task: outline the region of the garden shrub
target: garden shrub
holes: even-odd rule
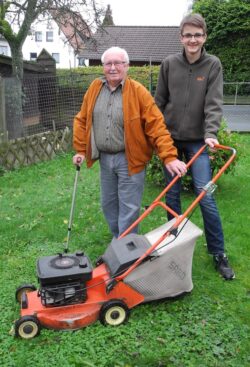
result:
[[[235,160],[232,162],[225,172],[225,174],[234,174],[235,170],[236,164],[242,154],[241,147],[239,143],[239,133],[231,132],[228,128],[224,118],[218,133],[218,140],[221,145],[228,146],[236,149],[237,153]],[[152,158],[147,167],[147,173],[146,175],[147,181],[152,183],[163,187],[165,184],[163,170],[161,161],[155,153]],[[211,152],[210,155],[211,163],[211,167],[213,174],[216,174],[229,158],[232,154],[231,151],[219,150],[215,152]],[[182,178],[182,184],[183,190],[189,191],[191,188],[191,176],[188,174]]]

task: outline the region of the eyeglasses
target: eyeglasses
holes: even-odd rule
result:
[[[205,36],[204,32],[203,34],[201,33],[197,33],[193,34],[189,33],[184,33],[186,34],[182,34],[182,37],[188,40],[191,40],[194,36],[194,39],[198,40]]]
[[[127,64],[127,62],[123,61],[113,61],[115,62],[111,62],[103,63],[103,66],[106,68],[111,68],[112,66],[113,65],[118,68],[125,64]]]

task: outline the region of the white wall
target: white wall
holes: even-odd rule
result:
[[[52,20],[50,21],[40,21],[32,25],[31,35],[29,35],[24,43],[22,51],[24,60],[36,60],[31,58],[31,53],[35,53],[38,57],[43,48],[44,49],[53,56],[53,53],[59,54],[59,63],[55,63],[57,68],[63,68],[78,67],[78,62],[77,58],[74,54],[74,50],[68,43],[64,43],[66,39],[63,33],[59,31],[57,24]],[[46,37],[47,32],[53,32],[53,42],[47,42]],[[41,32],[41,41],[36,40],[36,32]]]
[[[0,38],[0,54],[2,54],[6,56],[11,56],[11,53],[10,48],[8,42],[4,39]]]

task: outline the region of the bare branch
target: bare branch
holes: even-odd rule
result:
[[[93,38],[93,33],[96,29],[101,27],[101,21],[105,13],[103,7],[95,0],[19,0],[14,1],[9,1],[4,14],[4,19],[0,20],[4,26],[0,26],[0,30],[10,45],[11,50],[19,50],[15,54],[22,55],[22,46],[34,22],[44,21],[53,18],[65,36],[65,41],[70,43],[76,53],[83,48],[86,41]]]

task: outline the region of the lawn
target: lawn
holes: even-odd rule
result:
[[[176,300],[163,300],[138,306],[132,310],[128,322],[118,327],[104,326],[97,322],[86,328],[71,332],[56,331],[43,329],[38,337],[30,340],[15,338],[12,334],[12,327],[15,320],[19,318],[20,306],[15,301],[15,290],[22,283],[32,283],[37,285],[36,272],[36,262],[39,257],[53,255],[63,250],[67,234],[67,223],[70,209],[75,170],[71,162],[71,154],[60,156],[53,160],[10,172],[0,172],[0,260],[1,283],[0,294],[1,323],[0,330],[0,364],[4,367],[36,367],[45,366],[82,367],[86,366],[97,367],[155,367],[159,366],[194,367],[229,367],[250,366],[249,344],[250,318],[249,224],[250,218],[249,200],[250,184],[250,135],[246,134],[239,137],[244,153],[237,165],[234,176],[225,174],[220,178],[216,196],[224,227],[227,252],[236,274],[236,280],[227,282],[222,280],[214,270],[212,260],[206,250],[204,236],[198,240],[195,249],[193,261],[193,276],[194,290],[189,294]],[[75,212],[75,216],[70,243],[70,252],[80,249],[85,251],[93,263],[103,253],[111,238],[99,206],[99,172],[97,164],[92,170],[82,169],[80,173]],[[141,228],[141,232],[156,228],[165,221],[165,213],[160,209],[153,212]],[[150,204],[160,192],[159,188],[146,183],[142,206]],[[200,213],[198,208],[190,220],[202,228]],[[192,201],[191,194],[185,194],[183,200],[185,204]]]

